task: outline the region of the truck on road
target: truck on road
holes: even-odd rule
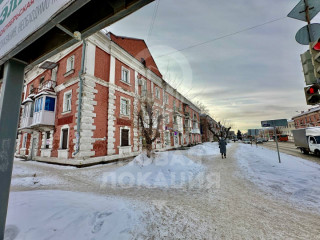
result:
[[[300,149],[302,153],[307,154],[312,153],[316,155],[320,156],[320,127],[307,127],[309,128],[304,128],[292,130],[295,146]]]

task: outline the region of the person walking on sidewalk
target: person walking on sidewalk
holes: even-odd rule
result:
[[[221,159],[226,158],[226,147],[227,143],[225,139],[223,138],[222,137],[219,141],[219,145],[220,151],[222,157],[223,158]]]

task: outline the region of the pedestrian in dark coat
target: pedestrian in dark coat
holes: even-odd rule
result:
[[[223,159],[223,157],[226,158],[226,147],[227,143],[225,139],[223,138],[222,137],[219,141],[219,144],[220,152]]]

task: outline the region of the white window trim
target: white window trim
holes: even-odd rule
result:
[[[68,73],[72,71],[74,71],[75,61],[75,55],[70,56],[67,60],[66,69],[66,73]],[[71,67],[70,65],[70,59],[73,59]]]
[[[169,114],[165,114],[164,120],[165,118],[165,124],[169,124],[170,122]]]
[[[120,81],[126,84],[130,85],[130,70],[123,66],[121,68],[121,80]],[[124,81],[122,73],[123,71],[127,71],[128,73],[127,77],[128,75],[128,82]]]
[[[130,119],[131,115],[131,100],[128,98],[122,97],[121,95],[120,100],[120,116],[129,117]],[[125,115],[121,113],[122,105],[121,107],[122,100],[124,100],[128,101],[129,108],[128,109],[128,115]]]
[[[69,150],[69,141],[70,133],[70,129],[69,125],[63,125],[60,130],[60,137],[59,150]],[[62,149],[62,144],[63,136],[62,131],[66,129],[68,129],[67,144],[67,149]]]
[[[126,126],[122,126],[121,128],[120,126],[120,139],[119,148],[126,148],[131,147],[131,131],[130,127]],[[129,130],[128,133],[128,146],[121,146],[122,140],[122,135],[121,133],[123,129],[128,130]]]
[[[51,75],[51,79],[52,81],[56,81],[57,79],[58,66],[56,66],[53,70],[52,68]]]
[[[62,114],[70,113],[72,110],[72,89],[70,90],[65,92],[63,96],[63,110]],[[69,95],[67,94],[71,94],[70,103],[70,107],[71,109],[67,111],[66,108],[66,95]]]
[[[169,103],[169,94],[165,93],[164,97],[164,101],[167,106]]]
[[[147,81],[144,79],[142,79],[141,94],[141,96],[147,96]]]
[[[27,140],[28,136],[28,133],[24,133],[23,137],[22,148],[22,149],[26,149]]]
[[[168,147],[171,146],[171,135],[169,130],[165,130],[164,133],[164,144],[168,146]],[[166,136],[168,136],[168,144],[166,141]]]
[[[161,97],[160,98],[161,92],[159,87],[155,87],[155,95],[157,99],[160,99]]]

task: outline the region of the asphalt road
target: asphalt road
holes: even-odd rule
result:
[[[295,146],[293,142],[279,142],[279,151],[286,154],[298,157],[315,162],[320,163],[320,157],[316,156],[312,154],[308,154],[308,155],[301,153],[301,151]],[[274,150],[277,150],[276,143],[276,142],[271,141],[260,144],[258,145],[261,146]]]

